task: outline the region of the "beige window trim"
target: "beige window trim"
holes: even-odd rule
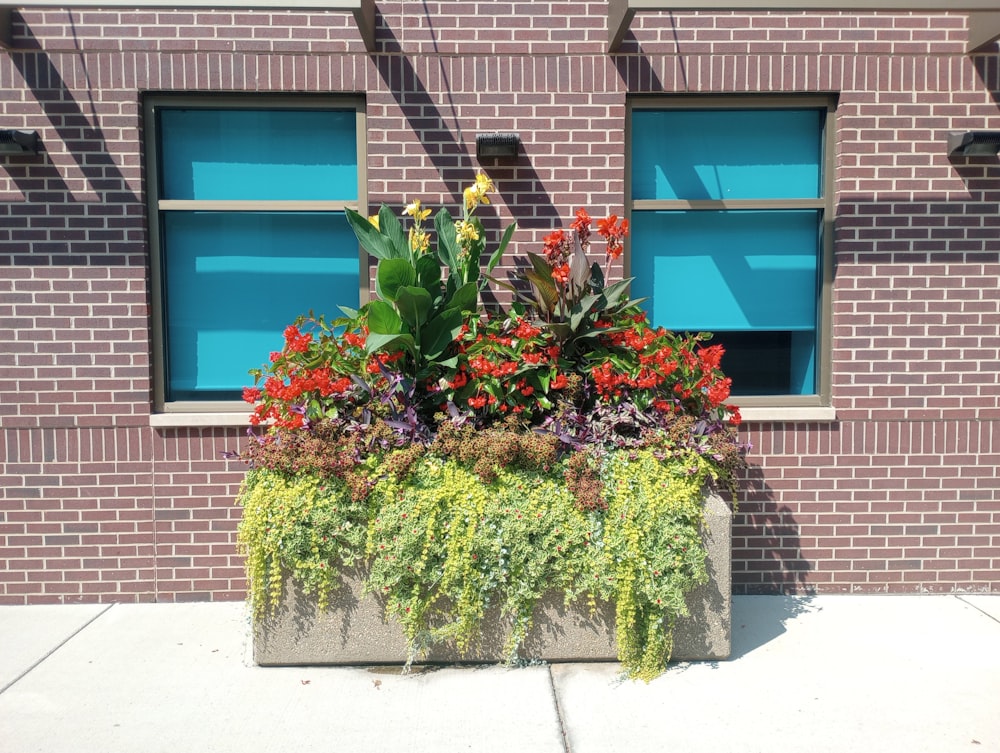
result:
[[[291,0],[281,3],[271,0],[155,0],[151,2],[144,0],[20,0],[12,4],[5,3],[0,6],[0,47],[11,47],[11,10],[18,9],[56,8],[61,9],[86,8],[103,9],[107,8],[148,9],[209,9],[331,11],[350,12],[355,19],[367,52],[375,51],[375,0]]]
[[[695,11],[699,12],[748,11],[824,11],[863,12],[965,13],[969,15],[969,39],[966,52],[972,53],[983,49],[1000,38],[1000,15],[996,0],[868,0],[864,2],[848,0],[608,0],[608,14],[609,52],[617,51],[636,13],[656,11]]]

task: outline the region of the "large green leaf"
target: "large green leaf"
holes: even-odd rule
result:
[[[400,287],[415,285],[417,278],[417,274],[415,269],[408,259],[400,259],[385,259],[379,263],[376,274],[376,291],[379,297],[387,301],[395,301]]]
[[[394,258],[396,254],[391,242],[377,228],[372,225],[368,219],[351,209],[346,209],[346,216],[359,242],[368,254],[380,260]]]
[[[376,300],[369,305],[367,322],[371,334],[381,334],[394,335],[402,332],[402,321],[399,315],[392,305],[384,301]]]
[[[591,294],[584,297],[570,309],[570,327],[573,332],[577,331],[583,321],[588,315],[596,302],[601,299],[600,295]]]
[[[478,304],[478,290],[475,282],[468,282],[457,289],[449,300],[447,304],[449,308],[453,308],[463,312],[476,312]]]
[[[396,307],[402,319],[409,327],[411,331],[417,331],[425,324],[433,304],[430,293],[422,287],[412,286],[403,286],[398,289],[397,294]]]
[[[437,234],[439,259],[448,267],[451,274],[458,274],[460,251],[456,236],[454,221],[447,209],[443,208],[436,214],[434,221]]]
[[[422,331],[420,345],[422,357],[429,360],[435,359],[442,354],[449,345],[453,342],[460,332],[464,323],[464,317],[461,311],[457,309],[447,309],[438,316],[431,320]]]
[[[516,222],[507,226],[497,248],[491,256],[488,263],[487,270],[487,274],[491,274],[501,259],[517,227],[518,227]]]
[[[604,295],[608,302],[608,305],[612,307],[617,305],[620,299],[627,291],[629,286],[634,278],[628,278],[614,283],[608,286],[604,290]]]
[[[441,268],[439,262],[429,253],[418,258],[415,264],[416,278],[416,284],[422,287],[431,294],[432,299],[437,299],[442,293],[442,281]]]
[[[366,341],[366,349],[368,353],[385,352],[394,352],[400,350],[405,350],[412,355],[416,356],[416,349],[413,337],[409,334],[382,334],[370,333]]]
[[[378,215],[381,234],[388,239],[393,249],[393,258],[410,259],[411,255],[407,236],[397,216],[390,208],[383,204],[380,208]]]

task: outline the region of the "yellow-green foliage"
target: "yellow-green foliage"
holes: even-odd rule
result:
[[[268,608],[275,609],[281,597],[283,570],[289,570],[306,593],[316,593],[321,609],[327,606],[330,594],[339,582],[339,566],[352,564],[361,556],[367,522],[364,505],[352,501],[350,492],[343,481],[307,475],[290,476],[272,471],[256,469],[248,471],[239,496],[239,502],[244,508],[238,532],[238,547],[245,555],[250,600],[255,618],[263,618]]]
[[[364,557],[368,566],[367,590],[378,595],[406,632],[411,658],[433,641],[452,640],[463,651],[474,643],[485,611],[493,605],[514,620],[505,650],[512,660],[529,629],[535,604],[545,591],[562,591],[567,602],[593,603],[598,597],[615,603],[619,656],[629,675],[647,680],[663,671],[671,650],[675,618],[687,613],[684,593],[707,579],[702,535],[702,491],[712,472],[697,453],[684,451],[662,461],[652,449],[609,452],[600,470],[608,510],[581,510],[565,482],[563,463],[545,471],[501,470],[486,484],[469,465],[430,454],[417,459],[404,479],[390,473],[375,482],[367,501],[367,514],[352,503],[343,484],[306,477],[286,477],[270,471],[251,471],[240,499],[245,508],[239,541],[245,553],[254,613],[259,616],[279,598],[282,569],[288,569],[326,604],[340,565]]]

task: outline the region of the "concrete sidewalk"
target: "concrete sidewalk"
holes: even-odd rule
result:
[[[621,680],[616,664],[568,664],[508,669],[497,667],[433,667],[400,676],[397,668],[259,668],[250,663],[249,623],[242,603],[0,607],[0,753],[220,753],[401,750],[409,753],[462,751],[561,752],[760,752],[1000,753],[1000,595],[924,596],[733,597],[733,657],[728,661],[677,664],[650,685]]]

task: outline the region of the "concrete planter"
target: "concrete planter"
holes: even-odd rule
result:
[[[353,576],[334,597],[328,611],[319,612],[314,599],[304,595],[287,580],[283,602],[275,615],[254,627],[254,660],[261,665],[336,665],[403,664],[406,659],[406,642],[400,625],[384,620],[382,605],[371,595],[362,597],[362,580]],[[689,616],[675,626],[674,660],[728,659],[731,648],[731,510],[719,497],[707,497],[704,534],[707,547],[710,582],[688,594]],[[524,658],[558,662],[581,661],[608,661],[617,659],[613,605],[601,604],[593,616],[585,607],[566,610],[561,595],[553,594],[537,607],[533,626],[520,653]],[[449,644],[436,644],[419,660],[425,662],[496,662],[505,658],[501,654],[507,629],[498,613],[485,616],[480,640],[463,657]]]

